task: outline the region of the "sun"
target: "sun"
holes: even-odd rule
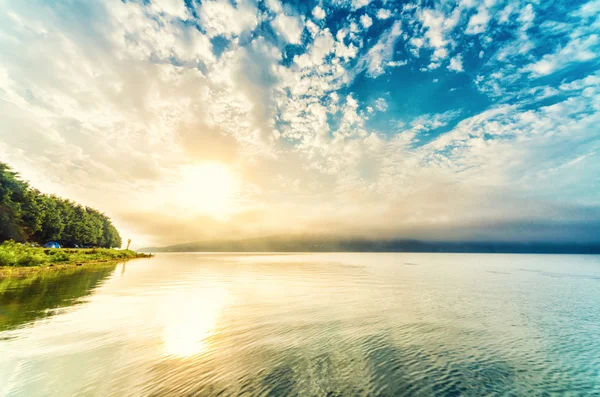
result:
[[[228,165],[217,162],[205,162],[196,165],[186,166],[181,169],[181,180],[177,188],[178,204],[186,209],[198,213],[209,215],[216,218],[226,218],[234,212],[235,200],[239,192],[239,180]]]

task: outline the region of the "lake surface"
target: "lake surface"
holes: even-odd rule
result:
[[[0,281],[0,396],[456,396],[508,395],[513,396],[600,396],[600,256],[448,254],[185,254],[163,254],[114,266],[79,268],[66,273],[51,273],[24,280]]]

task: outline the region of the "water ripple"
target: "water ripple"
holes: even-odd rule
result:
[[[539,256],[405,254],[195,255],[159,255],[153,260],[132,263],[109,274],[83,276],[61,279],[58,289],[49,280],[14,288],[2,296],[5,331],[0,334],[0,395],[15,396],[61,395],[86,396],[560,396],[600,396],[600,291],[594,275],[600,268],[600,261],[588,258]],[[60,296],[46,295],[47,291],[59,291]]]

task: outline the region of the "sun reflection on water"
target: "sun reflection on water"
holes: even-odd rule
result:
[[[170,297],[167,301],[163,303],[162,318],[164,329],[162,336],[162,344],[166,355],[177,357],[188,357],[204,353],[210,346],[210,339],[214,336],[220,314],[224,306],[226,294],[223,289],[213,288],[208,290],[194,291],[188,291],[174,298]]]

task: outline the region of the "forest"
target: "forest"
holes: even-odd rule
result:
[[[80,205],[71,201],[43,193],[33,188],[5,163],[0,162],[0,242],[10,240],[18,242],[43,244],[49,241],[57,241],[61,246],[68,247],[84,246],[110,248],[121,246],[122,242],[121,237],[109,218],[98,210]]]

